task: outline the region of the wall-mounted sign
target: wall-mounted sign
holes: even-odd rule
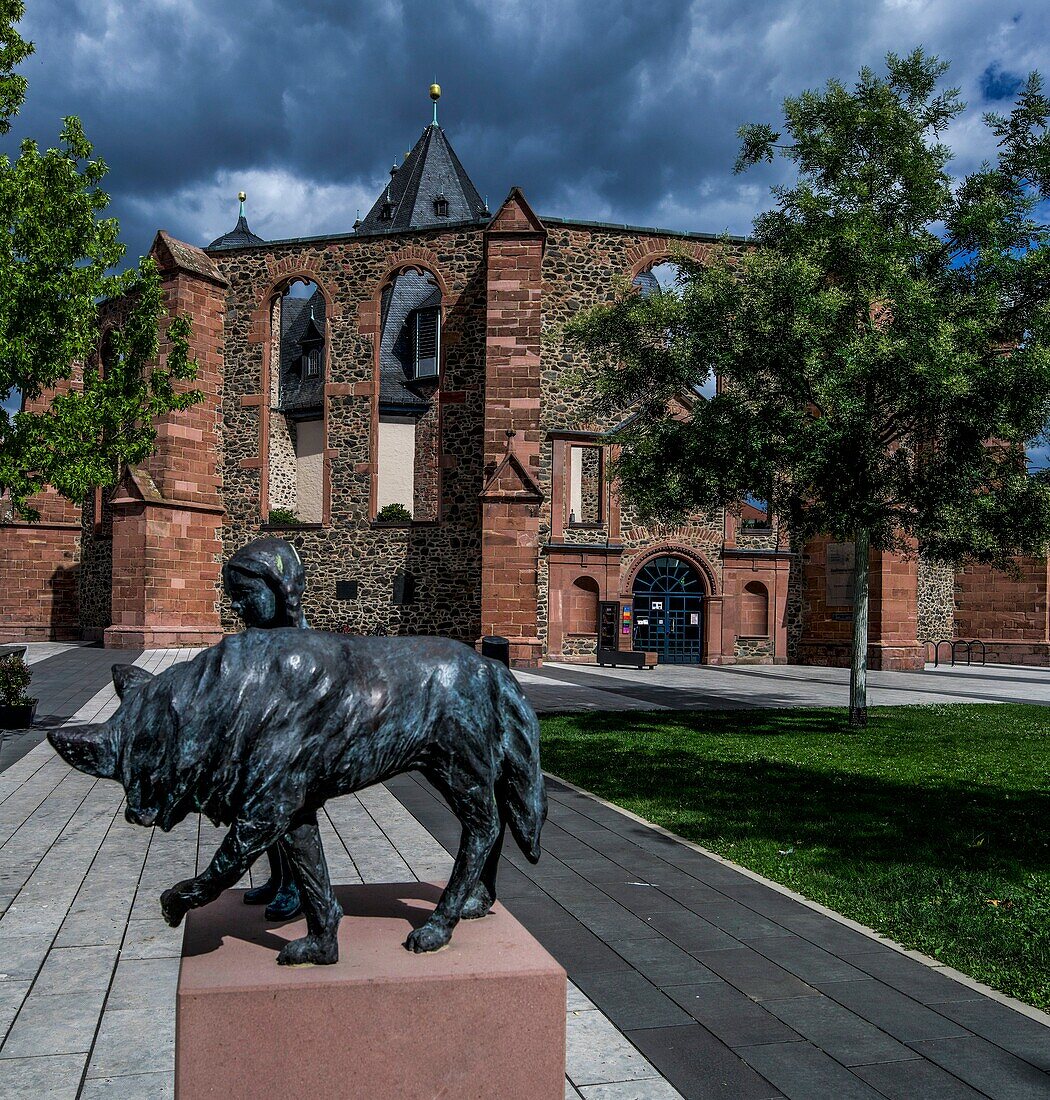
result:
[[[358,582],[355,580],[341,580],[336,581],[335,592],[336,599],[343,600],[356,600],[358,597]]]
[[[621,610],[621,633],[627,635],[631,634],[632,612],[632,608],[625,604]]]
[[[659,610],[663,610],[664,605],[662,600],[651,600],[651,610],[655,611]]]
[[[852,607],[853,601],[854,543],[830,543],[827,548],[826,569],[826,602],[828,606]]]
[[[831,613],[830,617],[832,621],[843,622],[851,622],[854,616],[852,611],[848,612],[835,612]]]
[[[636,621],[639,627],[648,627],[649,623],[649,618],[646,616],[639,616]]]

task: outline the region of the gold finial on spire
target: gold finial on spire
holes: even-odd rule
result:
[[[439,84],[435,82],[430,85],[429,93],[430,97],[433,102],[433,120],[432,125],[438,126],[437,107],[438,101],[441,95],[441,89]]]
[[[244,218],[245,211],[244,206],[246,199],[246,194],[243,190],[238,192],[239,208],[239,216]]]

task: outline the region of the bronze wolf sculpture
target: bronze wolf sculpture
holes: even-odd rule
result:
[[[65,727],[48,733],[52,745],[70,764],[94,776],[116,779],[125,787],[129,822],[168,829],[196,810],[230,829],[204,872],[163,892],[160,907],[167,922],[176,927],[189,909],[205,905],[239,880],[256,857],[280,839],[291,860],[307,919],[308,935],[284,946],[276,960],[281,964],[334,963],[338,957],[337,930],[342,913],[332,890],[315,814],[328,798],[350,793],[407,770],[420,770],[443,794],[462,824],[461,841],[448,884],[428,920],[410,934],[405,947],[420,953],[445,946],[458,919],[485,916],[495,899],[497,865],[506,824],[529,860],[537,861],[547,801],[539,759],[537,717],[508,669],[462,644],[436,638],[358,638],[291,628],[246,631],[154,676],[134,666],[114,666],[114,681],[122,703],[111,719],[100,726]]]

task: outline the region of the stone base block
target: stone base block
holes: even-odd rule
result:
[[[129,649],[179,648],[186,647],[209,647],[221,641],[224,636],[223,631],[217,628],[171,627],[145,627],[111,626],[105,630],[103,637],[104,648]]]
[[[413,883],[337,887],[345,915],[340,927],[340,961],[332,966],[278,967],[275,955],[285,942],[306,933],[303,920],[277,925],[267,922],[259,908],[244,906],[241,891],[229,891],[211,905],[188,914],[177,996],[175,1100],[256,1100],[263,1095],[293,1100],[321,1097],[366,1097],[370,1100],[411,1100],[435,1097],[561,1100],[564,1094],[566,976],[562,967],[499,905],[484,919],[459,922],[449,946],[433,954],[413,955],[402,946],[409,931],[427,919],[441,891],[436,885]]]

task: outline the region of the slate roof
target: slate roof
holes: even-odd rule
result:
[[[230,249],[254,246],[266,243],[264,239],[253,233],[248,226],[245,216],[241,214],[234,229],[219,237],[208,245],[207,249]]]
[[[281,363],[280,401],[282,409],[287,411],[318,406],[322,403],[324,379],[323,374],[314,379],[300,379],[298,362],[304,338],[323,337],[325,318],[325,299],[318,288],[309,298],[284,297],[281,304],[282,330],[280,359]]]
[[[428,275],[409,269],[397,275],[384,302],[382,332],[380,350],[380,405],[406,407],[406,412],[426,406],[426,401],[407,384],[412,376],[412,352],[409,334],[404,327],[408,317],[415,310],[439,306],[441,302],[440,290]]]
[[[405,161],[393,171],[390,182],[380,195],[358,228],[360,232],[389,232],[422,227],[440,226],[455,222],[487,220],[489,216],[485,204],[466,172],[441,128],[433,123],[426,127]],[[435,201],[443,197],[448,203],[447,216],[438,216],[435,211]],[[392,203],[393,217],[385,220],[379,216],[386,202]]]

